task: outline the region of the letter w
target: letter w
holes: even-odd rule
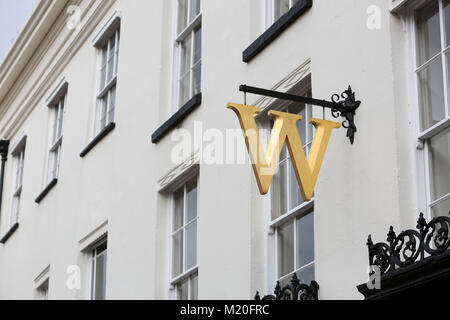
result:
[[[303,145],[296,125],[298,121],[302,120],[302,116],[278,111],[269,111],[268,115],[272,117],[275,121],[266,155],[264,154],[254,116],[262,111],[256,107],[230,103],[227,107],[236,113],[239,119],[241,127],[244,132],[247,147],[261,194],[267,194],[271,184],[275,170],[278,165],[281,152],[286,141],[293,164],[294,169],[302,196],[305,201],[311,200],[326,151],[332,130],[341,126],[340,123],[311,118],[310,123],[315,126],[316,132],[308,161],[303,149]]]

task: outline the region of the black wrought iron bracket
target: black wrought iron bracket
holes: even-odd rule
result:
[[[296,273],[294,273],[292,278],[291,283],[282,288],[279,281],[278,281],[274,291],[274,295],[266,295],[261,299],[259,292],[257,291],[254,299],[257,301],[267,301],[276,300],[280,301],[285,300],[299,300],[303,301],[312,300],[319,300],[318,297],[319,285],[316,281],[312,281],[310,285],[302,284],[298,278]]]
[[[341,95],[337,94],[332,95],[331,101],[317,99],[285,93],[264,89],[244,85],[240,85],[239,89],[241,92],[248,93],[280,99],[302,103],[310,105],[321,106],[321,107],[331,109],[331,113],[334,118],[343,117],[345,118],[342,124],[347,130],[347,136],[352,144],[354,143],[354,139],[357,128],[354,120],[357,110],[362,102],[355,99],[355,93],[350,86]]]

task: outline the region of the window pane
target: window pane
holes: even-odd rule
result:
[[[295,174],[294,168],[292,163],[289,159],[289,164],[290,184],[289,190],[290,200],[290,208],[291,210],[297,207],[303,203],[304,202],[302,197],[300,191],[297,178]]]
[[[18,223],[19,210],[20,204],[20,196],[16,196],[13,198],[12,211],[10,219],[10,225],[11,227],[17,223]]]
[[[446,216],[448,217],[449,212],[450,208],[450,198],[446,200],[441,202],[440,202],[433,207],[432,209],[432,213],[433,217]]]
[[[421,65],[438,53],[441,49],[440,23],[439,14],[439,5],[437,0],[430,1],[421,8],[417,10],[416,15],[417,37],[417,47],[418,65]]]
[[[183,271],[183,230],[178,231],[173,237],[173,244],[172,242],[173,250],[173,264],[172,277],[176,277],[180,275]]]
[[[315,271],[314,264],[302,270],[303,271],[298,272],[298,276],[301,283],[303,284],[310,285],[311,281],[315,280]]]
[[[446,69],[447,77],[448,81],[450,81],[450,52],[448,52],[445,56],[445,58],[447,62],[447,71]],[[448,97],[450,98],[450,86],[449,84],[447,89],[448,93]],[[450,115],[450,106],[448,106],[448,111]],[[449,21],[450,23],[450,20]]]
[[[19,169],[18,176],[17,187],[22,186],[23,179],[24,163],[24,156],[25,152],[26,151],[22,150],[18,158],[19,164],[18,163]]]
[[[109,50],[108,57],[108,69],[107,84],[113,78],[114,74],[114,70],[115,52],[115,36],[113,36],[110,40]]]
[[[98,119],[96,132],[97,134],[106,126],[107,108],[107,101],[108,97],[106,94],[106,96],[98,101]]]
[[[178,34],[186,28],[187,24],[187,0],[178,0]]]
[[[201,28],[197,30],[196,29],[194,36],[194,61],[193,72],[193,95],[200,93],[201,87],[201,33]]]
[[[431,195],[432,201],[437,200],[450,193],[450,128],[430,139],[430,173]]]
[[[195,95],[201,92],[201,64],[200,62],[194,67],[193,72],[193,82],[194,80],[193,89],[193,95]]]
[[[197,262],[197,222],[194,222],[189,225],[186,228],[186,271],[196,266]]]
[[[107,56],[108,50],[106,45],[102,50],[102,67],[100,71],[101,77],[100,88],[102,89],[105,87],[106,83],[105,84],[106,78],[106,72],[107,60]]]
[[[65,95],[60,101],[58,108],[56,108],[57,118],[57,128],[55,140],[60,137],[61,137],[62,133],[63,124],[64,114],[64,109]]]
[[[15,187],[18,188],[16,187],[20,186],[20,175],[21,168],[20,159],[21,155],[20,155],[16,158],[15,163]]]
[[[115,56],[116,61],[115,62],[115,75],[117,74],[118,70],[118,63],[119,57],[118,59],[119,51],[120,35],[120,30],[118,30],[117,33],[117,40],[115,54],[116,58]]]
[[[272,191],[271,200],[271,212],[272,220],[276,219],[287,212],[287,207],[286,203],[287,201],[286,197],[287,193],[287,163],[286,161],[280,164],[278,173],[273,177],[273,181],[271,187],[271,193]]]
[[[107,250],[107,242],[103,242],[103,243],[99,245],[96,249],[96,254],[98,255]]]
[[[181,47],[181,57],[180,72],[180,76],[184,76],[186,74],[190,71],[191,63],[191,35],[190,35],[180,43]]]
[[[116,86],[115,86],[113,87],[112,87],[109,93],[110,96],[109,101],[108,120],[109,123],[114,122],[115,109],[116,101]]]
[[[198,274],[194,276],[193,276],[191,281],[191,285],[190,300],[198,300]]]
[[[202,45],[201,28],[200,28],[195,31],[194,36],[195,47],[194,48],[194,63],[195,63],[201,60],[201,49]]]
[[[174,212],[173,227],[173,231],[175,231],[179,229],[183,226],[184,214],[184,186],[174,193]]]
[[[57,136],[58,127],[57,129],[58,120],[58,116],[57,107],[55,107],[55,108],[51,110],[51,133],[50,131],[51,138],[50,142],[52,146],[56,141],[58,137]]]
[[[181,58],[180,65],[179,98],[180,100],[179,105],[181,106],[185,104],[189,100],[191,87],[190,86],[190,80],[191,58],[191,36],[189,35],[181,44]]]
[[[193,180],[186,185],[186,207],[187,205],[186,212],[186,223],[188,223],[197,217],[197,181]]]
[[[445,0],[443,1],[444,13],[445,24],[446,36],[446,45],[449,46],[450,44],[450,0]]]
[[[188,74],[181,78],[181,80],[179,82],[179,107],[183,106],[183,105],[189,101],[190,97],[190,73],[188,73]]]
[[[101,255],[97,257],[96,256],[95,269],[95,294],[94,299],[97,300],[105,300],[106,296],[106,257],[107,259],[106,252]]]
[[[275,9],[274,7],[275,12],[274,14],[275,20],[279,19],[280,17],[289,11],[289,0],[274,0],[275,2]]]
[[[58,146],[55,157],[56,159],[56,165],[54,174],[54,178],[57,178],[59,174],[60,163],[61,153],[61,145]]]
[[[188,300],[189,297],[188,296],[189,290],[188,292],[189,286],[189,279],[186,279],[186,280],[177,285],[177,299],[180,300]]]
[[[200,13],[200,0],[191,0],[190,7],[190,22],[192,22],[196,16]]]
[[[52,152],[49,154],[48,167],[48,174],[47,181],[48,183],[55,178],[55,174],[56,160],[57,155],[56,152]]]
[[[278,267],[279,277],[282,277],[294,271],[294,221],[291,221],[278,229]]]
[[[314,261],[314,215],[315,214],[311,213],[297,220],[297,268],[300,268]]]
[[[442,61],[441,59],[437,59],[424,69],[418,73],[418,77],[422,123],[422,130],[426,130],[440,121],[445,118],[445,110],[444,93],[443,80]]]

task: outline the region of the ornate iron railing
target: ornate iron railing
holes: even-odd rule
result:
[[[396,270],[413,264],[426,258],[426,255],[433,256],[441,254],[450,248],[449,230],[450,224],[450,217],[439,217],[435,218],[429,223],[427,223],[422,213],[420,217],[417,223],[417,230],[408,230],[396,235],[392,226],[388,234],[387,243],[380,243],[374,244],[370,234],[367,243],[369,254],[369,265],[378,267],[382,275],[390,273]]]
[[[318,300],[318,296],[319,286],[316,281],[312,281],[310,285],[301,284],[295,272],[290,284],[282,288],[280,283],[278,280],[274,293],[276,295],[266,295],[261,299],[259,292],[256,293],[255,300],[259,301],[280,300],[303,300],[301,301],[310,300]]]

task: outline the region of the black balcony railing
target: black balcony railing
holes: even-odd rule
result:
[[[370,266],[376,266],[380,268],[381,275],[393,272],[397,269],[411,265],[421,260],[425,259],[426,253],[430,256],[435,256],[443,253],[449,249],[450,245],[449,232],[450,222],[450,218],[444,216],[435,218],[429,223],[427,223],[422,213],[420,217],[417,223],[417,230],[408,230],[396,235],[392,226],[391,227],[387,238],[388,244],[384,243],[380,243],[374,244],[370,235],[367,242],[369,253],[369,262]]]
[[[274,293],[276,295],[269,295],[265,296],[261,299],[259,292],[256,293],[255,300],[259,301],[261,300],[265,301],[272,300],[318,300],[318,296],[319,286],[316,281],[312,281],[310,285],[301,284],[295,272],[290,284],[285,286],[286,287],[281,288],[280,282],[277,282]]]
[[[397,235],[392,226],[389,231],[387,237],[387,243],[373,243],[371,235],[367,242],[369,257],[369,282],[358,286],[358,291],[364,295],[366,299],[413,299],[426,293],[425,299],[450,299],[450,294],[448,290],[450,283],[450,240],[449,236],[450,222],[450,217],[444,216],[434,218],[428,223],[421,213],[417,223],[416,230],[410,230],[404,231]]]

